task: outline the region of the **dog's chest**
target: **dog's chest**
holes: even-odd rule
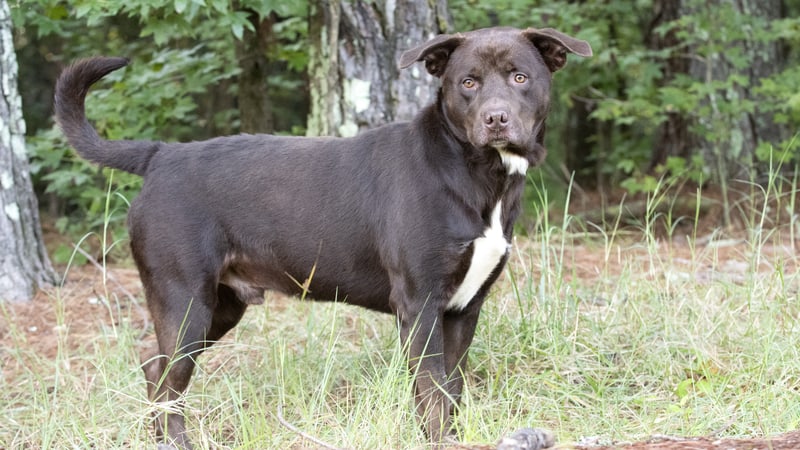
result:
[[[446,309],[450,311],[461,311],[468,305],[496,268],[508,250],[510,245],[503,233],[502,220],[502,200],[494,208],[491,214],[491,219],[483,234],[472,242],[473,250],[469,265],[463,280],[449,301]]]

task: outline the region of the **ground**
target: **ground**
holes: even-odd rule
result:
[[[730,439],[698,438],[656,437],[649,441],[634,443],[622,443],[612,446],[563,446],[564,449],[609,450],[613,449],[626,450],[732,450],[795,450],[800,449],[800,432],[796,431],[761,439]]]
[[[129,262],[121,261],[110,265],[104,280],[101,266],[89,263],[66,270],[59,266],[59,272],[68,274],[61,287],[39,292],[32,302],[0,305],[2,316],[13,320],[0,320],[0,342],[14,341],[26,347],[15,352],[4,352],[0,345],[1,380],[14,380],[27,375],[25,355],[33,354],[53,359],[66,347],[74,351],[96,340],[107,329],[119,326],[122,319],[135,330],[143,330],[139,340],[150,339],[151,321],[142,301],[142,287],[136,271]],[[649,244],[626,247],[625,255],[607,252],[609,245],[567,245],[559,257],[561,262],[571,265],[563,274],[564,279],[599,280],[624,270],[623,264],[638,256],[643,262],[653,259],[654,251],[665,258],[665,265],[671,273],[656,276],[679,279],[690,277],[702,283],[722,277],[733,283],[742,282],[755,267],[757,273],[773,273],[777,264],[785,274],[798,274],[797,239],[792,243],[761,241],[756,248],[746,232],[719,232],[716,222],[706,228],[699,227],[665,237],[652,232]],[[626,449],[631,450],[650,449],[743,450],[770,449],[777,450],[800,449],[800,430],[787,433],[739,439],[719,438],[715,436],[653,436],[641,442],[609,442],[605,439],[584,438],[578,442],[559,442],[555,448],[581,450]],[[268,301],[271,308],[287,309],[295,300],[273,295]],[[460,445],[450,449],[485,450],[495,448],[489,445]],[[699,264],[698,253],[707,252],[714,267]],[[102,299],[109,298],[109,293],[122,300],[111,305]],[[631,241],[648,242],[643,236],[635,236]],[[528,245],[523,237],[516,245]],[[69,333],[62,333],[65,326],[69,326]],[[752,258],[754,251],[758,252],[759,258]],[[62,301],[51,301],[57,295]],[[608,299],[598,298],[597,302],[604,302]],[[21,331],[25,339],[18,339]],[[629,231],[619,230],[624,235]],[[601,238],[609,235],[600,233]],[[706,216],[714,216],[713,211]]]
[[[64,301],[64,309],[56,311],[54,302],[48,300],[53,293],[48,291],[40,292],[32,302],[6,305],[11,316],[16,318],[16,326],[27,331],[27,344],[32,352],[54,358],[59,349],[60,342],[57,323],[68,323],[70,328],[68,345],[75,348],[90,340],[93,335],[99,333],[98,319],[109,327],[117,326],[114,317],[131,317],[135,327],[144,330],[148,328],[149,321],[148,314],[137,301],[119,302],[119,308],[132,308],[126,313],[109,313],[106,306],[99,299],[104,297],[108,289],[123,297],[141,297],[141,287],[136,270],[128,266],[112,266],[108,272],[105,286],[98,266],[87,264],[70,269],[60,294]],[[556,448],[583,450],[622,449],[637,450],[642,449],[745,450],[768,449],[777,450],[800,449],[800,432],[792,432],[763,438],[743,439],[719,439],[712,437],[688,437],[654,436],[648,441],[633,443],[617,443],[612,446],[593,444],[590,439],[580,443],[559,443]],[[602,253],[592,249],[577,247],[569,250],[572,254],[571,260],[581,262],[574,269],[573,274],[582,278],[597,277],[598,258],[602,258]],[[728,267],[730,275],[736,276],[736,272],[745,270],[734,255],[744,252],[744,241],[734,239],[720,247],[721,259],[730,261]],[[688,262],[690,249],[686,244],[673,244],[671,248],[672,258],[678,262],[683,254]],[[15,367],[14,361],[5,361],[3,365],[4,379],[13,379]],[[482,450],[494,448],[486,445],[474,446],[464,445],[451,448]],[[6,323],[0,321],[0,339],[4,339],[9,330]],[[763,248],[764,253],[788,251],[780,248]],[[294,300],[279,297],[271,301],[286,304]]]
[[[795,450],[800,449],[800,431],[796,431],[761,439],[727,439],[670,437],[666,436],[655,437],[647,441],[632,443],[621,443],[611,446],[582,445],[568,444],[557,444],[553,450]],[[447,450],[494,450],[493,446],[457,446]]]

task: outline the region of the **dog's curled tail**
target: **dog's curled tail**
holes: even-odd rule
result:
[[[83,158],[104,166],[120,169],[135,174],[144,175],[149,161],[158,148],[158,143],[149,141],[107,140],[100,138],[96,131],[86,118],[84,102],[90,86],[109,73],[125,66],[128,62],[127,58],[109,57],[94,57],[77,61],[62,72],[56,84],[54,104],[56,120],[69,142]]]

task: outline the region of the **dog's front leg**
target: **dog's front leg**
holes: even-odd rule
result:
[[[443,315],[439,308],[424,307],[417,314],[400,314],[401,339],[408,354],[409,367],[415,378],[414,382],[416,409],[428,438],[434,442],[442,442],[450,431],[450,413],[452,401],[447,394],[447,379],[443,343]]]
[[[468,351],[474,336],[479,316],[479,307],[470,307],[465,311],[444,313],[443,332],[444,354],[446,373],[448,377],[447,391],[453,403],[450,412],[452,416],[455,408],[459,403],[464,383],[464,376],[466,372]]]

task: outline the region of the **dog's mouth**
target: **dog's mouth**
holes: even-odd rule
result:
[[[489,139],[487,146],[491,147],[497,150],[505,150],[509,146],[510,142],[508,138],[504,137],[497,137]]]
[[[479,134],[479,141],[483,141],[482,147],[489,147],[498,150],[508,150],[519,147],[524,141],[523,136],[510,127],[504,130],[480,130],[483,132]]]
[[[521,154],[526,154],[525,146],[512,137],[504,135],[505,136],[497,136],[489,138],[482,147],[493,149],[499,151]]]
[[[469,141],[477,148],[487,149],[504,150],[518,152],[518,150],[524,148],[526,142],[530,139],[525,133],[521,132],[520,127],[516,127],[511,125],[503,129],[497,130],[491,130],[481,125],[473,128],[467,133]]]

